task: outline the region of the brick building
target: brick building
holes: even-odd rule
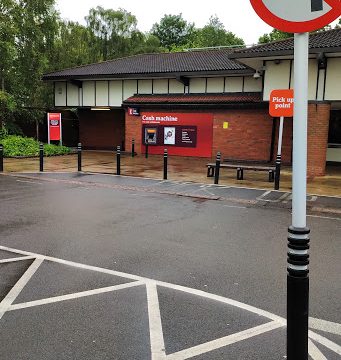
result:
[[[191,51],[175,53],[145,54],[54,72],[44,76],[44,81],[53,81],[55,86],[55,110],[76,107],[79,111],[79,139],[87,149],[112,149],[120,144],[130,151],[131,141],[135,138],[136,150],[139,154],[144,151],[144,143],[148,138],[151,153],[160,154],[166,146],[172,155],[211,157],[221,150],[224,159],[238,160],[273,161],[275,157],[279,120],[268,115],[268,103],[271,90],[291,88],[293,83],[293,38],[266,44],[232,51],[227,49]],[[310,37],[309,81],[308,156],[308,176],[324,175],[326,162],[341,163],[341,29],[313,34]],[[290,164],[292,149],[292,119],[286,119],[284,128],[283,161]]]

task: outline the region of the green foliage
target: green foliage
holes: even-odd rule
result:
[[[265,34],[260,37],[258,41],[259,44],[268,43],[273,41],[282,40],[292,37],[293,37],[293,34],[280,31],[281,30],[273,29],[269,34]]]
[[[205,47],[231,46],[235,46],[239,45],[241,46],[245,45],[243,39],[239,38],[231,32],[226,30],[224,26],[221,22],[217,16],[211,16],[207,25],[200,29],[195,30],[192,37],[193,39],[190,47],[196,47],[200,48]]]
[[[1,139],[4,149],[4,157],[33,156],[39,156],[39,143],[35,139],[14,135],[6,135]],[[52,145],[44,144],[44,156],[51,156],[67,154],[71,152],[70,148],[63,146]]]
[[[159,23],[154,24],[151,30],[151,34],[157,37],[160,41],[161,46],[169,50],[176,46],[180,46],[184,45],[189,42],[194,30],[194,24],[190,23],[183,19],[182,14],[177,15],[166,15],[161,19]]]

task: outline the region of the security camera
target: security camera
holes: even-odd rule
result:
[[[254,79],[259,79],[261,76],[262,75],[258,72],[260,71],[256,71],[253,76]]]

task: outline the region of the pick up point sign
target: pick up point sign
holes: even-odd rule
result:
[[[294,101],[294,91],[291,89],[285,89],[283,90],[273,90],[270,95],[269,112],[272,117],[293,117]]]

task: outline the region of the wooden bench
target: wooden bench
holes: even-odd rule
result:
[[[237,180],[243,180],[244,178],[244,170],[260,171],[264,171],[268,172],[268,181],[270,182],[274,182],[275,171],[275,167],[271,166],[252,165],[248,165],[232,164],[221,163],[219,168],[236,169],[237,171]],[[207,166],[207,177],[214,177],[216,165],[215,163],[208,163]]]

